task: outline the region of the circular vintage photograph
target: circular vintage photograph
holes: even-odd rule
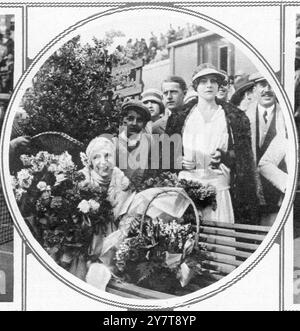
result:
[[[283,97],[278,96],[280,72],[273,73],[259,62],[240,49],[241,43],[212,23],[195,16],[161,10],[129,10],[93,20],[71,30],[33,61],[19,88],[11,108],[10,123],[6,128],[10,135],[8,160],[11,183],[5,173],[7,190],[13,192],[12,203],[18,206],[17,221],[31,233],[31,241],[53,259],[58,266],[97,289],[122,297],[138,299],[171,299],[196,292],[226,277],[242,265],[261,245],[278,217],[284,200],[288,206],[289,196],[285,197],[289,179],[289,151],[294,138],[287,130],[288,110]]]

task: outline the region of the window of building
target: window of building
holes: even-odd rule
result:
[[[228,72],[228,46],[223,46],[219,48],[219,69]]]

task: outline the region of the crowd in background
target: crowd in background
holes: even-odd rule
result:
[[[165,33],[160,33],[160,36],[156,36],[152,31],[147,43],[144,37],[139,40],[137,37],[134,41],[132,38],[128,39],[128,40],[125,46],[119,45],[116,48],[115,54],[117,55],[118,59],[121,59],[121,64],[127,62],[129,58],[132,60],[143,59],[145,64],[157,62],[168,58],[169,56],[168,52],[167,45],[173,42],[181,40],[189,37],[207,31],[203,27],[193,24],[187,23],[185,27],[178,26],[176,30],[170,23],[169,30]]]
[[[14,39],[13,41],[11,30],[7,28],[5,34],[0,33],[0,73],[1,77],[0,86],[0,93],[11,93],[13,89],[13,83],[14,61]]]

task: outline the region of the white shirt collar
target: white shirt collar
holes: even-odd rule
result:
[[[258,109],[259,113],[263,114],[266,110],[268,114],[268,116],[269,116],[275,108],[275,104],[274,104],[271,106],[267,108],[262,106],[263,105],[258,104]]]

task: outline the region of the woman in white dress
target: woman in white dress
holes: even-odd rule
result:
[[[215,211],[210,207],[203,209],[203,218],[206,220],[231,223],[234,223],[234,216],[230,193],[230,169],[221,162],[221,152],[227,153],[229,136],[225,113],[221,105],[216,104],[216,97],[220,82],[225,78],[223,74],[217,71],[212,65],[205,64],[198,67],[192,78],[193,86],[198,95],[198,102],[191,110],[185,121],[182,132],[183,136],[183,171],[180,172],[179,177],[189,180],[198,181],[202,184],[212,184],[216,189],[216,193],[217,207]]]

